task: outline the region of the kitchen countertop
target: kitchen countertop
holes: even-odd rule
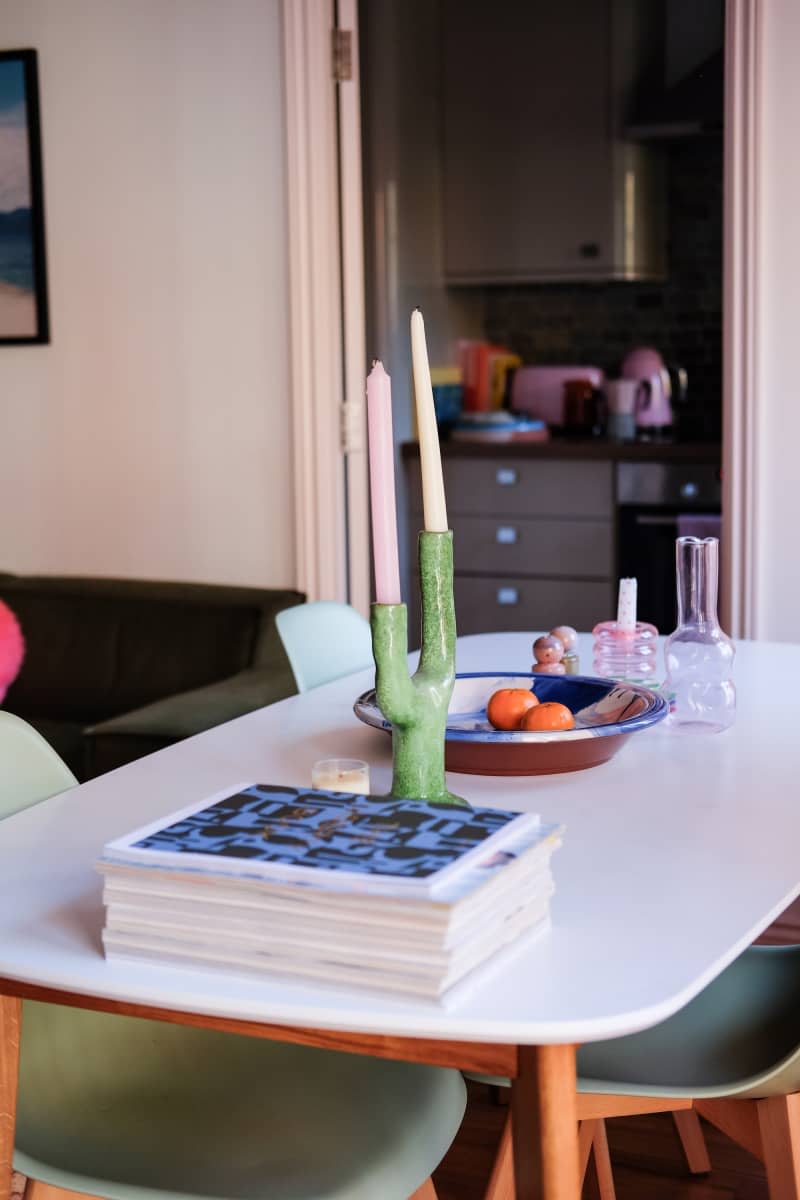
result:
[[[443,457],[474,458],[579,459],[623,461],[708,463],[718,466],[721,462],[721,447],[719,443],[687,442],[617,442],[601,438],[583,439],[554,437],[544,442],[463,442],[444,439],[440,444]],[[401,444],[402,458],[418,457],[418,442],[412,441]]]

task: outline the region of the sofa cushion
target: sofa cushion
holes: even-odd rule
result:
[[[77,776],[82,782],[98,776],[165,748],[173,743],[174,739],[166,737],[139,735],[125,733],[115,734],[111,732],[96,739],[91,739],[85,744],[82,772]]]
[[[83,777],[90,778],[151,752],[231,720],[296,693],[297,687],[287,660],[284,665],[278,662],[271,668],[252,668],[208,686],[171,696],[138,709],[86,728],[84,732],[86,751]]]
[[[297,592],[131,580],[45,577],[0,578],[0,596],[14,611],[26,636],[27,652],[20,675],[7,693],[6,708],[26,718],[66,719],[85,724],[120,714],[170,695],[203,686],[247,668],[257,653],[262,658],[265,638],[274,654],[273,635],[264,631],[265,606],[271,611],[302,601]]]

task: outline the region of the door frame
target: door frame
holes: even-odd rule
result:
[[[368,363],[366,344],[365,259],[365,234],[363,210],[361,111],[358,0],[336,0],[336,27],[350,36],[350,75],[337,83],[339,172],[344,364],[343,435],[346,464],[347,565],[349,603],[365,616],[369,615],[371,592],[371,550],[368,463],[366,428],[366,378]]]
[[[761,568],[758,532],[759,516],[758,505],[760,474],[760,398],[763,393],[762,371],[763,363],[761,222],[762,216],[760,155],[763,79],[762,56],[763,0],[726,0],[724,163],[723,342],[723,500],[724,548],[721,602],[723,623],[735,637],[755,637],[760,625],[758,575]]]
[[[291,394],[294,481],[293,486],[297,586],[311,600],[347,600],[364,613],[368,610],[370,569],[365,428],[365,321],[361,187],[360,102],[358,86],[357,0],[338,0],[339,20],[353,30],[353,78],[336,84],[333,67],[333,31],[338,17],[334,0],[282,0],[288,209]]]

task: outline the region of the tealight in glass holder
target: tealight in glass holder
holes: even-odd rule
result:
[[[369,765],[363,760],[347,758],[328,758],[318,760],[313,764],[311,772],[311,785],[313,789],[368,795],[370,791]]]

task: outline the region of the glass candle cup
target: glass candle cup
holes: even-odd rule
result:
[[[368,794],[370,790],[369,767],[366,761],[350,758],[328,758],[315,761],[311,771],[311,786],[315,789],[349,793]]]

